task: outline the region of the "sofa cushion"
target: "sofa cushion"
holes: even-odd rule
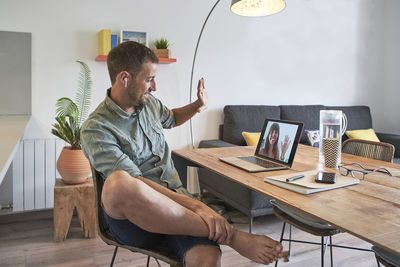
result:
[[[358,139],[376,142],[380,142],[380,141],[375,133],[373,129],[361,129],[359,130],[349,130],[345,132],[348,137],[352,139]]]
[[[320,145],[320,131],[318,130],[305,130],[305,133],[308,139],[309,144],[314,147],[319,147]]]
[[[251,132],[261,132],[264,122],[266,118],[279,119],[280,117],[280,109],[278,106],[254,105],[228,105],[224,107],[224,110],[223,141],[224,141],[238,145],[247,145],[241,133],[244,131]]]
[[[245,140],[246,144],[249,146],[257,146],[261,135],[261,132],[255,132],[257,133],[251,132],[242,132],[242,135]]]
[[[324,110],[326,106],[320,105],[280,105],[281,113],[281,119],[284,120],[303,122],[304,126],[303,128],[303,132],[301,136],[300,143],[305,144],[310,144],[304,130],[319,130],[319,118],[320,110]]]

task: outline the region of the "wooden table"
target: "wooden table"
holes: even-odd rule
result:
[[[173,150],[173,160],[191,166],[204,167],[244,186],[287,204],[362,239],[400,256],[400,177],[391,177],[387,175],[369,175],[357,185],[308,195],[304,195],[278,187],[263,181],[264,177],[324,168],[318,161],[318,149],[309,146],[299,145],[294,162],[291,170],[256,173],[249,173],[218,160],[219,157],[236,156],[245,156],[254,154],[255,147],[232,147],[185,150]],[[364,165],[374,167],[383,166],[400,169],[400,165],[359,157],[347,154],[342,154],[342,163],[358,162]],[[186,180],[186,169],[181,167],[178,171],[182,179]]]
[[[67,185],[63,183],[61,179],[56,179],[54,190],[54,209],[53,213],[54,231],[54,241],[62,241],[66,239],[70,225],[74,209],[76,208],[82,230],[83,229],[85,237],[91,238],[95,238],[95,214],[93,181],[90,176],[87,181],[84,183],[76,185]]]

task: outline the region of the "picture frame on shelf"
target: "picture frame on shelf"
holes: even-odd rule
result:
[[[148,46],[148,39],[147,32],[142,32],[130,30],[121,30],[120,37],[120,42],[122,43],[128,41],[135,41],[144,45]]]

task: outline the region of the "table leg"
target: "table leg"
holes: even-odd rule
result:
[[[176,169],[178,173],[184,187],[187,188],[187,167],[200,167],[200,166],[186,159],[181,157],[173,152],[172,153],[172,159],[174,163]]]

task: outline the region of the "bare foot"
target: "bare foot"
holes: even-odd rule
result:
[[[278,242],[266,236],[262,235],[251,234],[237,230],[235,230],[233,236],[231,243],[226,245],[229,245],[243,256],[258,263],[265,264],[269,264],[277,260],[282,256],[282,245]]]

